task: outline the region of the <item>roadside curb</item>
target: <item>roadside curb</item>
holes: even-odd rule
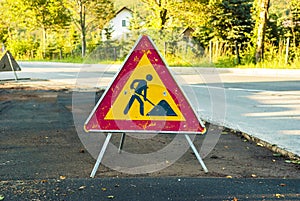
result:
[[[252,135],[248,133],[242,131],[236,128],[229,127],[231,126],[229,125],[225,125],[221,123],[216,121],[212,121],[207,119],[201,119],[205,122],[209,124],[212,124],[223,127],[226,130],[230,131],[235,135],[239,137],[245,138],[247,141],[255,143],[256,145],[267,149],[273,152],[273,153],[277,153],[284,157],[291,159],[291,160],[300,161],[300,156],[292,152],[278,146],[279,145],[273,144],[272,144],[266,141]]]
[[[233,131],[237,136],[241,136],[251,142],[253,142],[257,144],[257,146],[260,146],[266,148],[275,153],[277,153],[292,160],[300,160],[300,156],[284,149],[274,144],[270,144],[270,143],[253,136],[249,134],[229,128],[226,128]]]

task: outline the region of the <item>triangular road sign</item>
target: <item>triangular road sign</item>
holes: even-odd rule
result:
[[[110,86],[106,90],[85,123],[85,131],[108,132],[141,132],[172,133],[195,134],[205,132],[205,128],[201,122],[197,117],[189,102],[171,74],[167,66],[149,36],[143,35],[138,41],[132,51],[128,56],[123,65]]]
[[[21,68],[20,67],[9,51],[7,51],[1,59],[0,62],[0,72],[7,71],[21,71]]]

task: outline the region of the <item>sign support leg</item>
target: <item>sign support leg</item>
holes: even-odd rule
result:
[[[188,135],[185,135],[186,138],[189,144],[195,155],[202,167],[205,173],[209,172],[208,171],[207,167],[206,166],[201,158],[201,157],[197,150],[192,141]]]
[[[107,148],[109,142],[112,136],[112,133],[108,133],[108,134],[105,140],[101,150],[99,154],[96,162],[92,171],[90,175],[91,178],[94,178],[95,175],[101,162],[105,152]]]
[[[15,77],[15,80],[18,81],[18,77],[13,67],[11,59],[9,53],[7,53],[7,55],[9,62],[11,68],[14,73]]]
[[[126,134],[124,133],[123,132],[120,140],[120,142],[118,151],[119,155],[122,151],[123,146],[125,139]]]

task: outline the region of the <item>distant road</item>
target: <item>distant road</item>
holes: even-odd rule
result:
[[[194,107],[199,113],[202,119],[229,127],[249,134],[285,149],[294,153],[300,156],[300,70],[237,69],[192,68],[181,68],[177,67],[172,69],[176,79],[182,86]],[[45,79],[62,84],[71,84],[77,87],[105,87],[112,80],[120,65],[99,65],[54,63],[30,62],[19,62],[22,71],[17,73],[20,78]],[[14,78],[13,73],[9,72],[0,73],[0,80]]]

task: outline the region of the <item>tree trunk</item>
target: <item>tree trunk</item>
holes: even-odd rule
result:
[[[47,31],[45,27],[43,27],[43,43],[42,56],[44,60],[46,57],[46,50],[47,36],[46,31]]]
[[[286,53],[285,60],[285,64],[288,64],[289,60],[289,51],[290,39],[288,36],[286,44]]]
[[[165,25],[168,19],[167,16],[167,9],[163,8],[160,13],[161,23],[161,29],[162,31],[165,27]]]
[[[82,31],[82,37],[81,35],[82,43],[82,58],[84,58],[86,53],[86,32],[84,28]]]
[[[266,26],[268,18],[268,12],[270,1],[271,0],[258,0],[259,18],[256,23],[258,24],[257,36],[256,53],[255,55],[256,63],[258,63],[262,61],[264,57],[264,42],[265,38]]]
[[[83,2],[81,2],[80,7],[80,21],[81,35],[82,51],[82,58],[86,57],[85,56],[86,50],[86,29],[85,20],[86,22],[85,15],[85,5],[84,7]]]
[[[156,0],[156,3],[158,6],[160,10],[161,8],[160,12],[160,16],[159,16],[161,21],[160,30],[160,31],[164,30],[165,26],[166,23],[168,19],[167,15],[168,11],[164,6],[162,2],[162,0]]]

